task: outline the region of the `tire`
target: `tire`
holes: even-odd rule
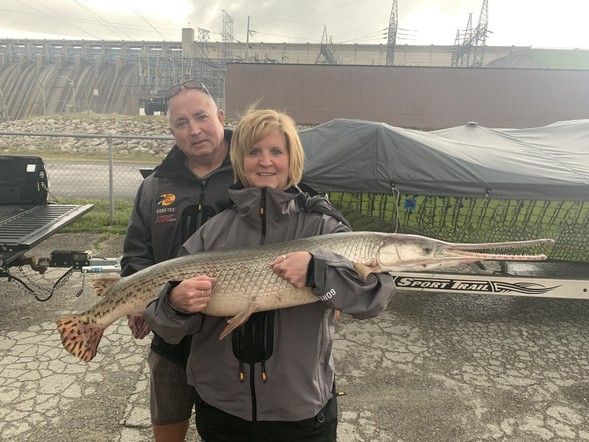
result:
[[[145,115],[154,115],[154,111],[149,104],[146,104],[144,110],[145,111]]]

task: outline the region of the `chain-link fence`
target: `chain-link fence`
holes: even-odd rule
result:
[[[87,143],[83,148],[72,146],[62,149],[67,156],[80,159],[56,160],[44,160],[50,183],[50,199],[58,202],[65,198],[82,198],[108,200],[111,225],[114,220],[115,200],[133,200],[143,177],[142,171],[150,170],[157,165],[173,144],[173,136],[149,136],[114,134],[80,134],[24,132],[0,132],[2,136],[14,137],[21,145],[25,139],[26,149],[19,149],[18,154],[43,156],[44,152],[43,148],[36,148],[35,138],[38,142],[43,136],[43,142],[39,145],[47,145],[47,140],[70,138],[98,140],[93,143]],[[147,147],[135,144],[134,153],[130,153],[128,144],[138,141],[146,143]],[[57,142],[52,145],[51,152],[54,152],[67,143]],[[34,137],[31,142],[26,142],[27,137]],[[138,157],[144,160],[131,160]],[[12,155],[17,153],[10,151]],[[140,157],[137,151],[141,151]]]

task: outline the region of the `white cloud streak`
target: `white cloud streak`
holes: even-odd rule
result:
[[[195,0],[142,1],[138,0],[3,0],[0,4],[0,38],[48,38],[121,40],[157,40],[180,41],[182,27],[209,30],[211,41],[221,41],[224,28],[222,10],[233,19],[233,38],[238,41],[246,41],[248,18],[251,42],[321,43],[324,28],[333,43],[348,43],[385,44],[393,0],[214,0],[206,3]],[[561,0],[554,2],[543,0],[489,0],[488,28],[491,32],[487,38],[487,45],[521,45],[538,47],[589,48],[589,29],[584,22],[589,12],[589,2],[585,0]],[[457,30],[465,29],[470,13],[474,27],[478,22],[483,0],[398,0],[398,44],[426,44],[453,45]]]

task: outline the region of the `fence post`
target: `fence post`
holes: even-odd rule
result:
[[[110,227],[113,227],[114,223],[114,180],[113,161],[114,163],[113,154],[113,150],[112,135],[107,138],[108,142],[109,158],[109,219]]]

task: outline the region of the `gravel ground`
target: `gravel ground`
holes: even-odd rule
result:
[[[371,442],[578,441],[589,440],[589,338],[587,333],[588,301],[576,300],[477,295],[418,294],[400,291],[380,318],[358,321],[344,314],[338,323],[335,350],[339,389],[347,392],[339,401],[339,442]],[[122,320],[107,329],[96,358],[90,363],[81,363],[62,349],[54,322],[63,313],[81,311],[96,302],[90,292],[89,279],[77,273],[45,303],[38,302],[12,282],[0,281],[0,441],[63,441],[130,442],[151,440],[148,405],[148,374],[145,362],[149,340],[135,341]],[[92,250],[94,256],[117,257],[122,253],[122,236],[104,238],[94,234],[56,234],[33,251],[43,257],[53,250]],[[51,269],[45,277],[32,277],[37,284],[49,286],[63,273],[63,269]],[[189,440],[199,440],[191,428]],[[83,287],[83,292],[78,298],[75,293]]]

